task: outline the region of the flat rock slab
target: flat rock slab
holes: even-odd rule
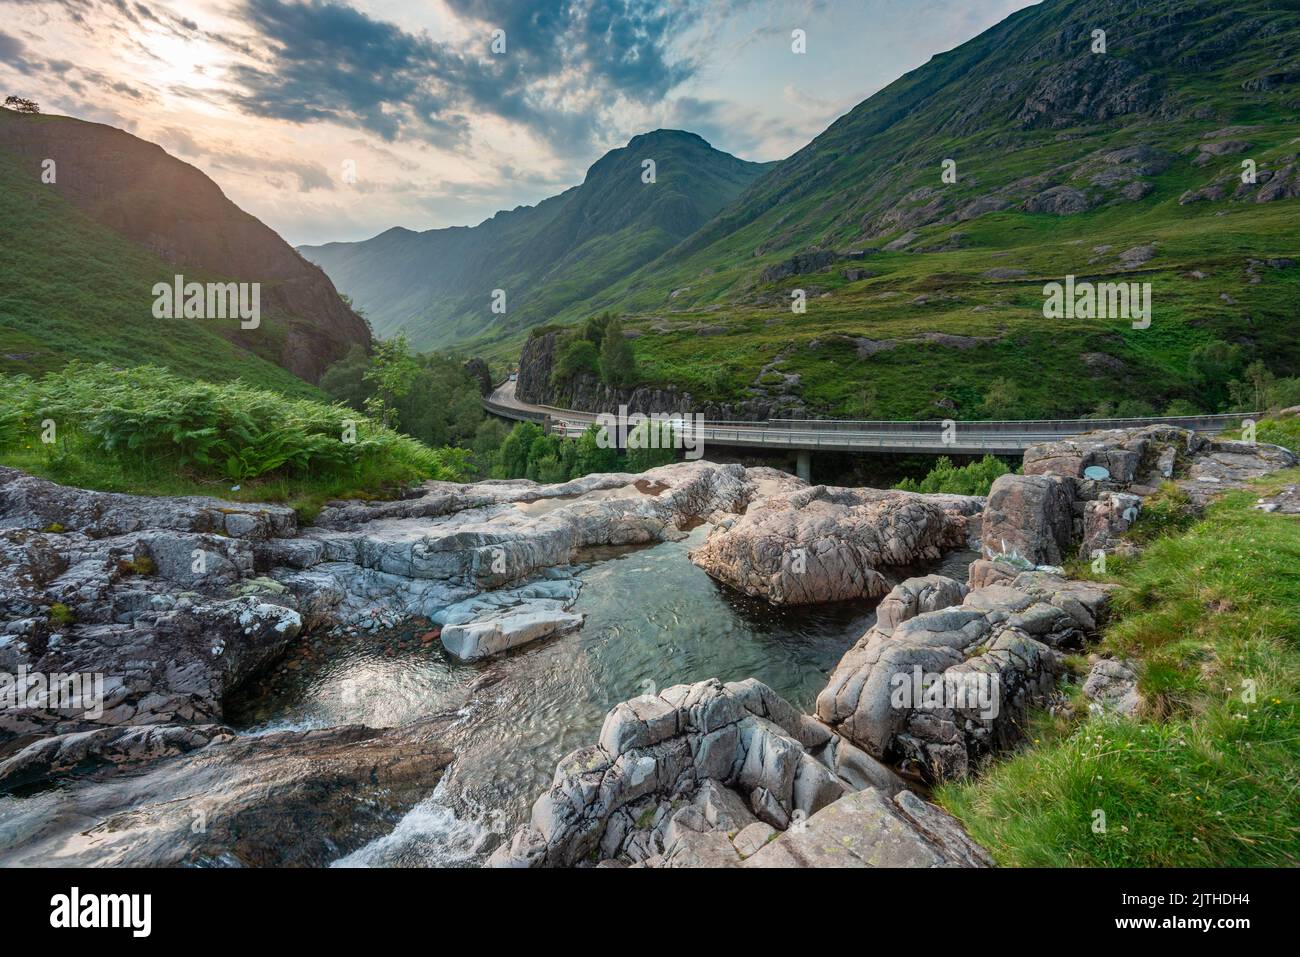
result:
[[[547,599],[526,603],[519,608],[463,624],[445,626],[441,633],[441,642],[450,654],[462,661],[480,660],[530,642],[579,629],[584,621],[583,615],[565,611],[562,606]]]
[[[787,830],[744,861],[741,866],[763,868],[891,868],[988,867],[994,864],[986,852],[967,837],[957,821],[942,810],[927,804],[908,791],[901,792],[892,800],[873,788],[845,796],[809,818],[803,826]]]
[[[0,831],[0,859],[13,866],[324,866],[391,830],[406,812],[430,794],[455,755],[440,742],[454,716],[439,716],[386,732],[359,726],[231,738],[227,729],[159,727],[144,734],[142,728],[97,745],[104,768],[10,805]],[[48,746],[42,759],[70,759],[86,749],[86,741],[62,741],[59,747]],[[123,772],[116,764],[146,760],[145,750],[165,753],[143,766]]]

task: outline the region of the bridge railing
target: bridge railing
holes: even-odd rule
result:
[[[1159,416],[1135,418],[1015,420],[954,420],[958,435],[987,434],[1015,434],[1018,438],[1031,436],[1037,441],[1097,430],[1136,428],[1161,424],[1181,427],[1196,431],[1217,431],[1238,426],[1246,419],[1258,418],[1263,413],[1244,412],[1229,414],[1198,416]],[[906,433],[940,435],[946,430],[943,420],[859,420],[771,419],[767,420],[705,420],[698,428],[710,430],[811,434],[850,433],[861,435]],[[487,398],[482,401],[487,410],[505,417],[541,423],[549,419],[587,427],[595,420],[596,414],[541,406],[529,408],[499,403]]]
[[[548,413],[526,409],[515,406],[498,403],[489,398],[484,398],[482,402],[483,406],[487,411],[509,418],[537,422],[542,422],[551,417]]]
[[[1176,426],[1198,431],[1222,429],[1238,425],[1244,420],[1259,417],[1262,413],[1245,412],[1229,414],[1200,416],[1159,416],[1135,418],[1023,420],[953,420],[958,430],[967,432],[1008,433],[1075,434],[1084,431],[1137,428],[1158,424]],[[869,433],[892,432],[944,432],[944,420],[823,420],[771,419],[767,420],[705,420],[704,428],[761,428],[765,430],[785,430],[805,432],[850,432]]]

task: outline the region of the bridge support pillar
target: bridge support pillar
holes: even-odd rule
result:
[[[798,477],[806,482],[811,482],[811,455],[810,451],[804,450],[797,451],[796,466],[796,473]]]

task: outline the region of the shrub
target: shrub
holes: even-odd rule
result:
[[[572,478],[580,477],[587,474],[615,472],[624,470],[625,464],[618,450],[612,447],[602,447],[600,436],[600,427],[593,424],[575,442],[575,457]]]
[[[599,428],[593,424],[576,441],[543,434],[539,427],[531,423],[518,423],[501,444],[492,473],[496,478],[527,478],[546,484],[556,484],[596,472],[623,472],[629,466],[617,449],[600,447]]]
[[[596,344],[585,338],[573,338],[564,345],[552,369],[551,380],[555,384],[568,382],[581,373],[599,374],[600,362],[600,353]]]
[[[1008,474],[1011,470],[1003,461],[991,455],[987,455],[979,461],[960,467],[954,466],[949,457],[941,457],[925,477],[919,481],[906,478],[894,486],[898,490],[933,494],[942,493],[984,496],[988,494],[992,484],[1001,475]]]
[[[1256,436],[1258,441],[1283,446],[1300,456],[1300,416],[1294,416],[1289,418],[1263,420],[1258,424]]]
[[[656,423],[647,420],[640,423],[629,433],[627,440],[628,449],[627,454],[628,467],[631,471],[638,472],[674,462],[677,458],[673,423],[663,421]]]
[[[1012,379],[1005,377],[1001,377],[991,380],[985,390],[980,406],[981,415],[987,420],[1013,420],[1021,417],[1024,404],[1023,392],[1018,384]]]
[[[68,605],[60,602],[56,602],[51,605],[49,611],[49,621],[52,625],[59,626],[64,626],[73,624],[76,620],[75,614]]]
[[[19,421],[18,433],[35,437],[46,419],[55,424],[57,442],[46,449],[47,463],[53,470],[86,461],[117,465],[128,464],[161,475],[171,471],[235,482],[268,477],[319,480],[330,477],[347,477],[378,469],[394,481],[424,478],[459,479],[468,467],[468,452],[452,449],[436,450],[374,423],[345,406],[292,398],[233,382],[220,384],[185,380],[161,368],[149,366],[115,369],[105,364],[85,365],[75,362],[38,380],[22,378],[5,382],[0,404],[0,422]],[[12,447],[29,446],[14,437],[11,426],[3,433]]]
[[[637,377],[635,358],[630,344],[623,334],[621,324],[615,319],[611,319],[606,326],[600,352],[599,366],[602,380],[611,387],[623,387],[635,384]]]

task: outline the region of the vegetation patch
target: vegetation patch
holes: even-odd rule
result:
[[[1006,462],[992,455],[985,455],[981,460],[962,466],[955,466],[947,456],[940,457],[925,477],[920,480],[905,478],[893,487],[899,490],[931,494],[936,493],[987,496],[994,481],[999,477],[1014,471]]]
[[[936,797],[1003,866],[1295,866],[1300,860],[1300,803],[1294,799],[1300,763],[1300,532],[1296,517],[1253,509],[1258,493],[1235,493],[1212,505],[1203,519],[1154,539],[1137,559],[1110,566],[1121,587],[1115,599],[1115,617],[1097,651],[1140,661],[1145,709],[1140,720],[1088,713],[1076,689],[1075,717],[1036,716],[1031,722],[1027,747],[978,778],[941,787]],[[1272,475],[1270,483],[1296,482],[1299,470]]]
[[[427,478],[459,480],[469,466],[469,452],[460,448],[435,449],[374,422],[346,406],[278,395],[237,382],[188,381],[160,367],[140,366],[124,369],[74,362],[37,380],[20,375],[0,382],[0,417],[10,425],[0,436],[0,462],[66,484],[93,489],[150,494],[206,494],[246,501],[283,501],[294,505],[308,518],[327,499],[379,495]]]

